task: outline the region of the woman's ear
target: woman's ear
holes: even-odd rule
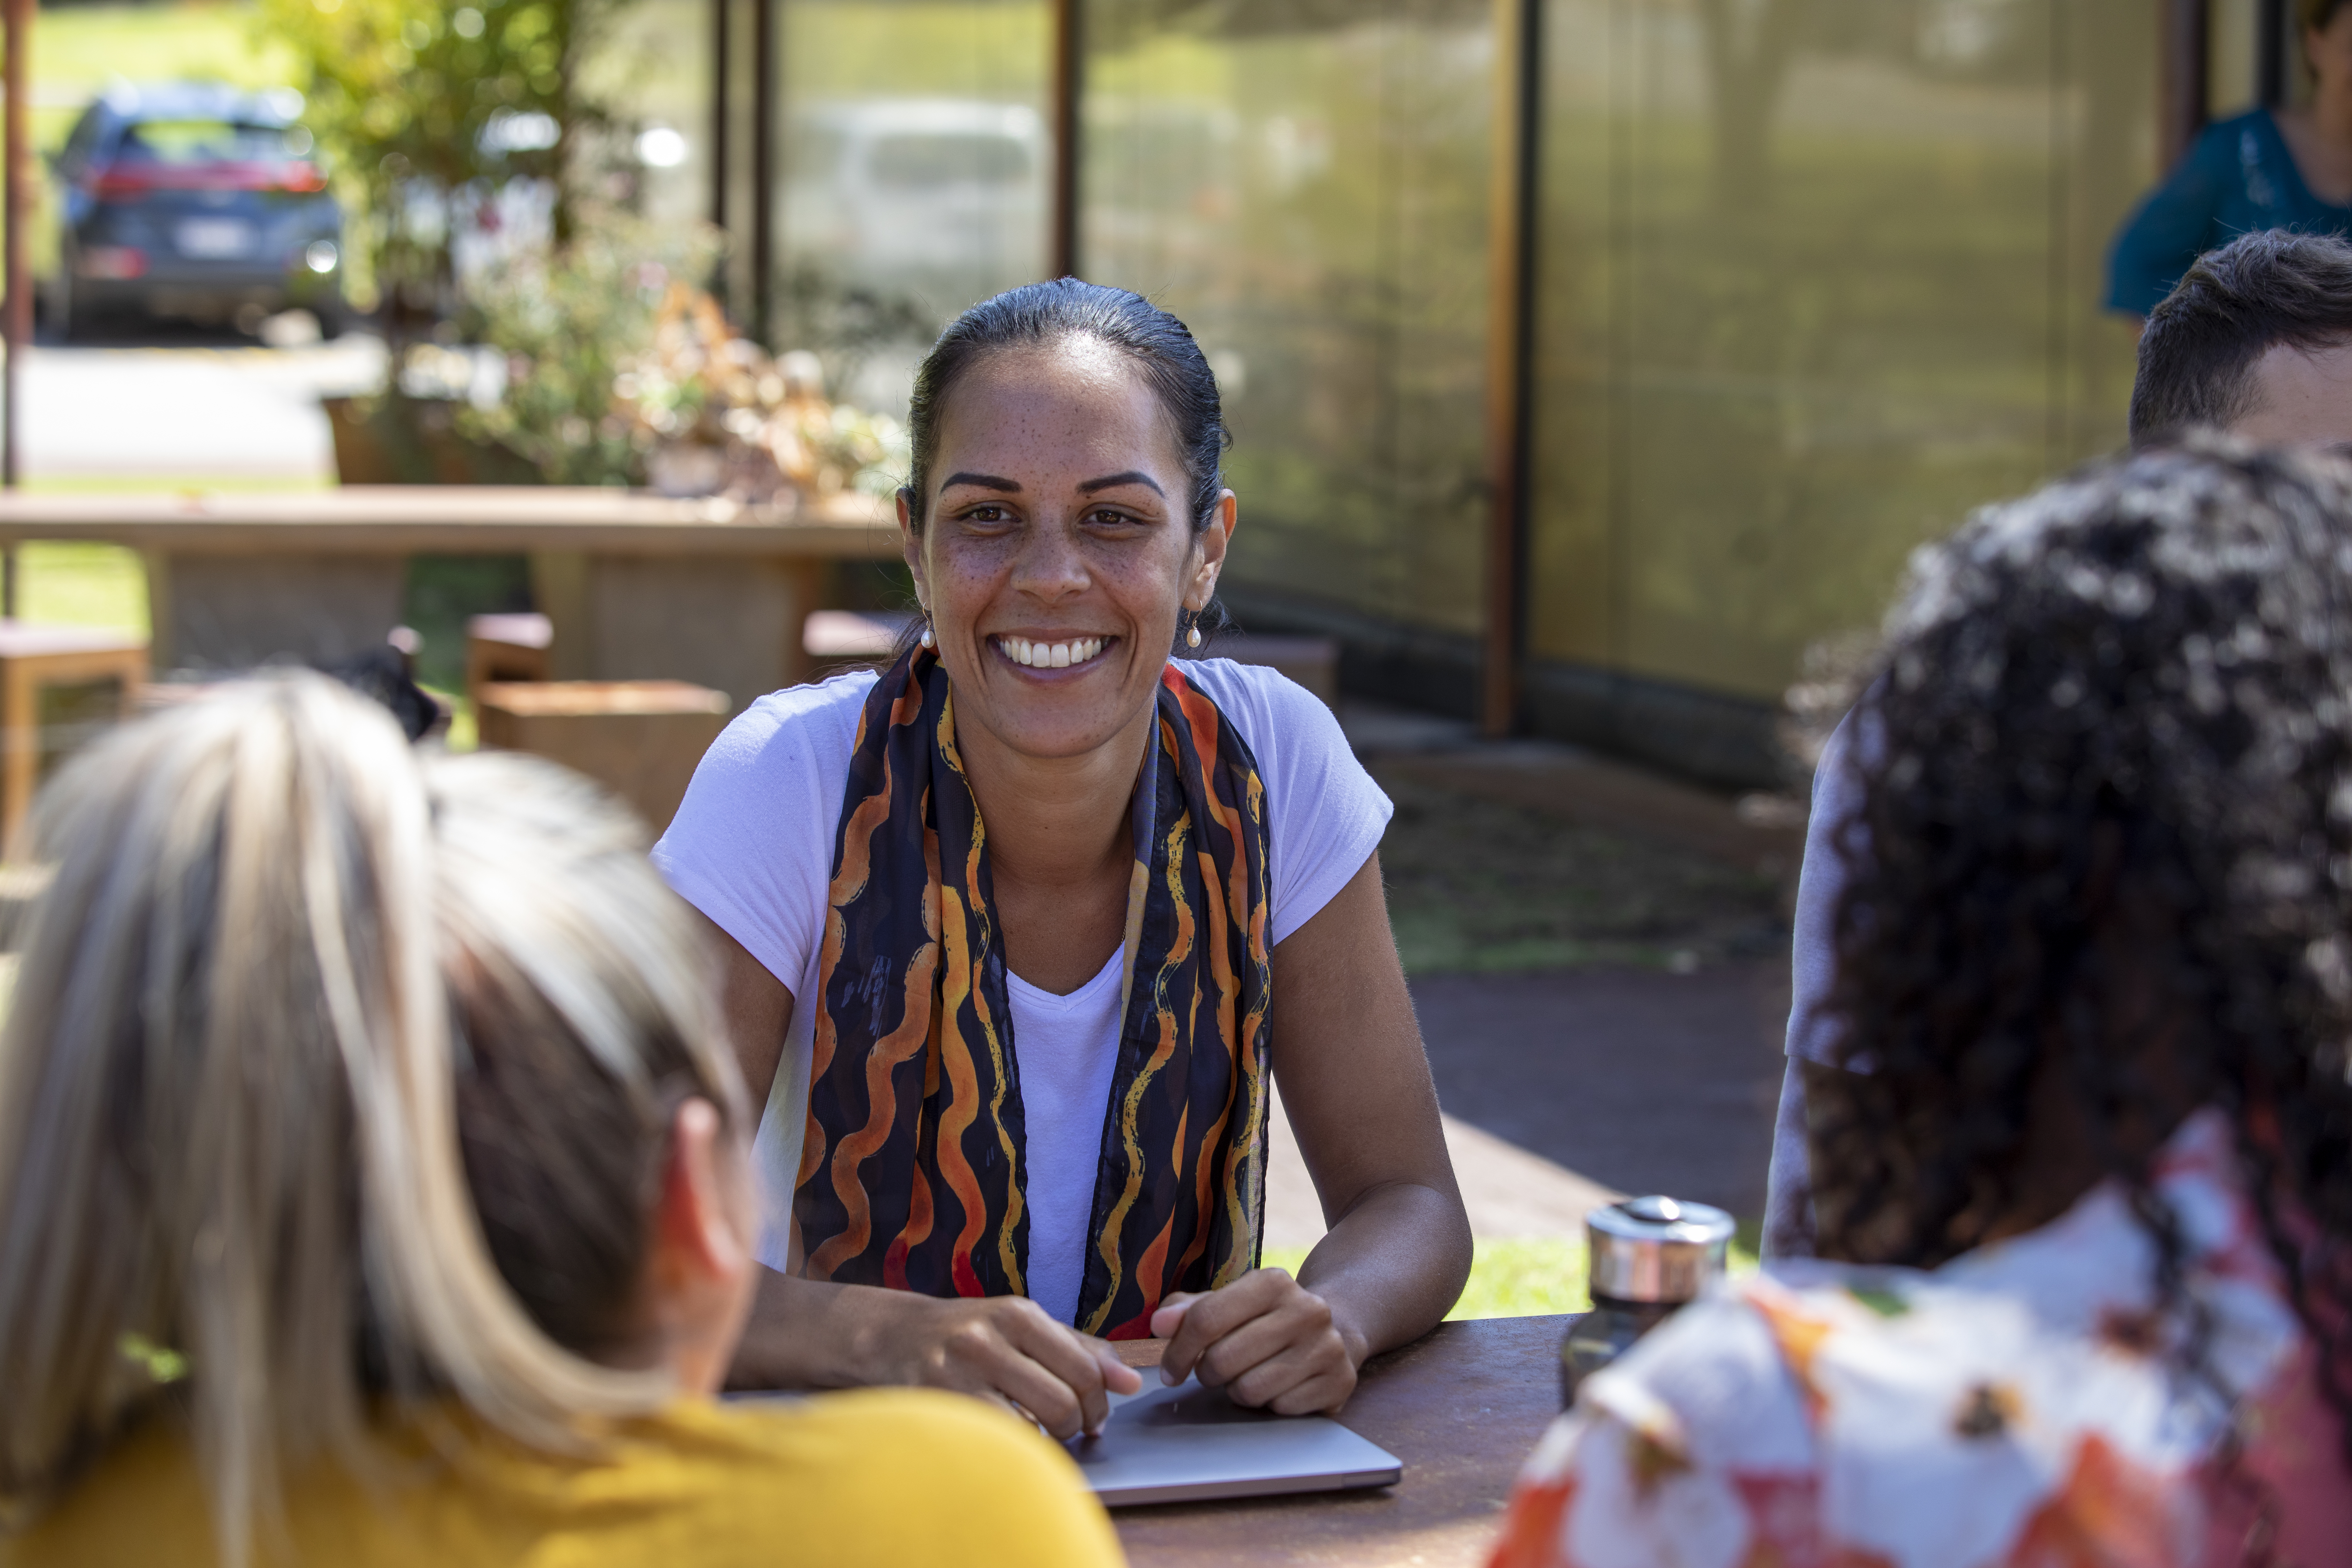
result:
[[[1192,571],[1181,600],[1187,609],[1196,612],[1205,609],[1213,595],[1237,521],[1237,499],[1231,489],[1221,490],[1212,520],[1194,534]]]
[[[707,1393],[718,1388],[740,1334],[757,1271],[751,1247],[752,1209],[743,1153],[709,1100],[697,1097],[681,1103],[673,1119],[653,1223],[644,1287],[658,1360],[690,1391]]]
[[[900,487],[896,493],[896,512],[898,524],[901,536],[902,556],[910,571],[919,601],[928,613],[929,598],[922,549],[922,534],[917,531],[913,508],[915,498],[910,487]]]

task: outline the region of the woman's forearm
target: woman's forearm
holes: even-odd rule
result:
[[[1377,1187],[1363,1194],[1314,1248],[1299,1270],[1299,1283],[1323,1299],[1332,1310],[1334,1323],[1356,1363],[1418,1338],[1440,1321],[1459,1298],[1472,1260],[1472,1241],[1459,1196],[1418,1183],[1398,1182]]]
[[[793,1278],[763,1267],[750,1317],[727,1378],[730,1389],[806,1389],[861,1386],[900,1381],[884,1349],[912,1300],[898,1292]]]

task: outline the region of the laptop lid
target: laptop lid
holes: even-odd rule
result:
[[[1235,1405],[1220,1391],[1188,1381],[1129,1395],[1111,1394],[1113,1408],[1101,1436],[1071,1439],[1066,1446],[1097,1499],[1107,1507],[1200,1500],[1390,1485],[1401,1479],[1402,1464],[1393,1455],[1324,1415],[1284,1416]]]

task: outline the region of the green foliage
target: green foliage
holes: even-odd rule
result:
[[[606,209],[591,209],[591,218],[569,244],[550,256],[521,258],[490,270],[478,283],[463,325],[468,338],[504,353],[508,362],[504,394],[488,406],[458,405],[457,427],[470,438],[498,443],[526,458],[551,483],[622,485],[644,482],[642,452],[628,425],[614,413],[614,387],[622,368],[651,352],[656,314],[673,279],[705,276],[720,243],[714,230],[665,236],[643,222]]]
[[[260,25],[266,37],[296,61],[295,82],[309,100],[306,118],[336,163],[336,189],[345,205],[351,237],[367,265],[364,279],[402,315],[419,318],[449,313],[457,300],[451,249],[452,216],[474,210],[507,181],[523,177],[551,182],[556,240],[570,238],[579,203],[608,161],[615,117],[604,100],[580,85],[581,67],[625,0],[259,0]],[[539,147],[515,129],[552,122],[552,144]]]

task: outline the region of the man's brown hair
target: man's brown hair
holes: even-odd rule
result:
[[[2283,344],[2310,353],[2352,342],[2352,245],[2333,237],[2271,230],[2251,233],[2199,258],[2150,315],[2140,345],[2129,414],[2130,440],[2137,447],[2193,426],[2226,427],[2252,410],[2255,395],[2252,369],[2266,351]]]

